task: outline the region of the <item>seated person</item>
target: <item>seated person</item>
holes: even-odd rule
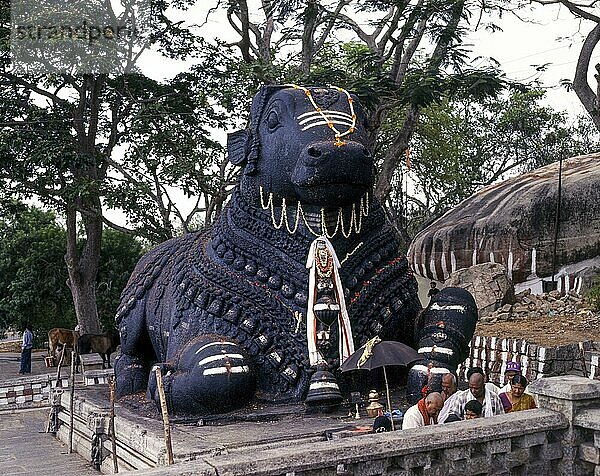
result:
[[[471,400],[466,403],[464,409],[464,414],[465,420],[468,420],[482,417],[482,404],[477,400]]]
[[[425,397],[419,400],[417,404],[410,407],[404,415],[402,426],[403,430],[411,428],[414,428],[437,424],[437,417],[444,404],[444,400],[441,394],[437,392],[432,392]]]
[[[511,382],[511,388],[509,392],[502,392],[499,396],[505,412],[506,413],[537,408],[534,398],[529,394],[524,393],[528,383],[527,379],[521,375],[516,375]]]
[[[449,414],[444,423],[446,424],[449,423],[460,421],[462,421],[460,417],[458,415],[454,414]]]
[[[504,381],[505,385],[500,389],[498,393],[506,392],[510,392],[511,383],[512,379],[517,375],[521,375],[522,369],[520,363],[512,361],[508,361],[506,364],[504,376]]]
[[[441,394],[445,401],[457,392],[457,380],[455,375],[449,372],[442,376],[441,384],[442,390]]]
[[[472,400],[478,400],[482,405],[482,416],[487,417],[504,413],[504,408],[497,394],[486,387],[483,374],[478,373],[473,373],[469,379],[469,389],[457,392],[445,402],[444,406],[439,416],[440,423],[444,423],[449,415],[453,413],[457,415],[461,418],[464,418],[464,412],[465,404]]]
[[[373,433],[387,432],[391,431],[391,422],[389,418],[383,415],[379,415],[381,416],[376,417],[374,421],[373,428]]]
[[[487,381],[487,378],[482,368],[480,367],[471,367],[467,372],[466,376],[467,380],[468,381],[473,374],[477,373],[481,374],[484,378],[485,385],[486,389],[494,393],[498,394],[500,390],[499,387],[492,382]]]

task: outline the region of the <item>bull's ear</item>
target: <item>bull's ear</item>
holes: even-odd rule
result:
[[[237,166],[241,166],[245,164],[247,157],[246,153],[249,134],[249,130],[242,130],[227,134],[227,140],[228,160],[233,164]]]

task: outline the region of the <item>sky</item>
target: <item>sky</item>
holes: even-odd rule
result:
[[[471,55],[474,67],[484,65],[489,57],[497,60],[509,79],[523,81],[539,80],[546,90],[548,103],[558,110],[567,110],[571,115],[586,114],[575,93],[559,85],[560,80],[565,79],[572,80],[580,47],[593,24],[575,19],[566,8],[552,5],[546,6],[534,5],[518,13],[529,21],[522,21],[508,13],[501,18],[491,19],[503,29],[493,33],[482,27],[470,34],[465,43],[472,51]],[[206,13],[214,1],[203,0],[200,4],[184,14],[179,14],[179,18],[190,24],[203,25],[199,30],[207,39],[216,37],[234,42],[238,39],[227,22],[224,14],[212,14],[206,22]],[[145,72],[156,79],[163,79],[187,68],[191,63],[174,62],[153,56],[146,56],[140,64]],[[593,56],[593,60],[600,61],[600,51]],[[257,4],[257,0],[249,0],[250,5]],[[542,65],[546,65],[542,71],[535,69]],[[594,84],[593,73],[589,81]]]

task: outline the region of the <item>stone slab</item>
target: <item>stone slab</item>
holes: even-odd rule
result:
[[[588,409],[583,409],[578,412],[574,419],[574,425],[585,428],[595,430],[596,432],[600,432],[600,409],[592,408]],[[600,435],[598,435],[597,441],[598,441],[600,447]],[[595,436],[596,439],[596,433]]]
[[[384,458],[396,458],[422,452],[424,447],[429,451],[448,448],[447,453],[458,440],[460,445],[479,444],[498,439],[504,439],[531,433],[537,433],[542,429],[549,431],[568,427],[566,419],[562,414],[542,409],[528,411],[494,417],[494,426],[482,419],[461,422],[451,425],[443,425],[433,428],[429,427],[386,433],[365,435],[329,441],[321,441],[309,443],[298,442],[281,447],[256,451],[230,451],[226,454],[204,455],[201,461],[182,462],[172,467],[161,467],[138,472],[138,475],[213,474],[215,473],[196,473],[196,463],[199,471],[204,471],[207,463],[220,474],[283,474],[292,469],[297,472],[308,471],[331,466],[333,460],[340,464],[353,464],[359,462],[380,460]],[[236,424],[233,428],[222,431],[220,437],[228,439],[232,437],[231,430],[242,436]],[[469,456],[464,454],[465,461],[469,461]]]
[[[564,375],[562,376],[550,377],[534,381],[528,386],[528,390],[532,393],[555,398],[576,401],[597,399],[600,394],[600,381],[573,375]]]
[[[595,465],[600,465],[600,449],[596,448],[592,443],[582,443],[579,447],[579,456],[581,460],[591,463]]]

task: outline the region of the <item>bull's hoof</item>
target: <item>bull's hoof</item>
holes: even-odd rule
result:
[[[226,338],[212,335],[198,337],[188,344],[172,364],[160,364],[163,383],[169,409],[177,414],[190,413],[194,414],[221,413],[242,407],[253,397],[255,389],[255,378],[246,353],[239,345]],[[151,372],[148,388],[149,396],[159,403],[155,373]]]
[[[117,398],[130,394],[137,393],[146,389],[147,381],[148,377],[146,367],[139,362],[139,359],[122,354],[115,362],[116,388],[116,394]]]

